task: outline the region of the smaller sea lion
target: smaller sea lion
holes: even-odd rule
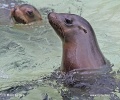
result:
[[[27,4],[21,4],[23,5],[18,5],[11,9],[10,16],[14,21],[15,23],[19,23],[26,24],[34,21],[38,21],[42,20],[41,14],[39,12],[36,8],[31,5]]]
[[[64,72],[68,72],[75,69],[86,70],[95,70],[105,68],[104,66],[108,66],[106,65],[109,64],[104,56],[101,51],[97,42],[97,40],[94,31],[92,27],[89,23],[88,21],[83,18],[79,16],[74,14],[60,13],[55,13],[53,12],[48,14],[48,18],[49,22],[58,35],[62,41],[63,49],[63,54],[62,59],[61,70]]]

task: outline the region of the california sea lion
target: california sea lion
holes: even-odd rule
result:
[[[16,6],[12,9],[11,10],[10,17],[17,23],[21,23],[25,24],[35,21],[42,20],[42,18],[39,12],[36,8],[31,5],[27,4],[23,4],[21,5]]]
[[[106,60],[101,51],[98,45],[95,34],[93,29],[89,23],[88,21],[81,17],[77,15],[72,14],[60,13],[55,13],[53,12],[48,14],[48,18],[49,22],[58,35],[62,41],[63,49],[62,63],[61,67],[62,71],[66,72],[70,71],[74,69],[86,70],[91,69],[98,69],[103,68],[101,67],[107,64]]]

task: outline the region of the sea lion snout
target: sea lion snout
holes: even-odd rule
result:
[[[50,12],[48,15],[48,19],[50,20],[53,19],[57,19],[56,14],[54,12]]]

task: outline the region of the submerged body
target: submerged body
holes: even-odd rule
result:
[[[12,9],[11,10],[10,16],[14,21],[16,23],[20,23],[25,24],[35,21],[41,21],[42,19],[42,18],[39,12],[36,8],[31,5],[27,4],[23,4],[21,5],[16,6]]]
[[[98,45],[94,31],[88,21],[87,21],[83,18],[77,15],[72,14],[58,13],[50,13],[48,16],[49,21],[51,25],[58,35],[62,41],[63,49],[63,54],[62,59],[61,70],[64,72],[68,72],[75,69],[85,70],[92,69],[99,69],[103,67],[103,66],[107,64],[106,60],[101,51]]]

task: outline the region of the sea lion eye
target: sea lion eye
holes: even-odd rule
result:
[[[73,20],[66,18],[65,19],[65,24],[70,25],[72,25],[73,21]]]
[[[33,11],[27,11],[26,14],[30,17],[34,17],[34,15]]]

